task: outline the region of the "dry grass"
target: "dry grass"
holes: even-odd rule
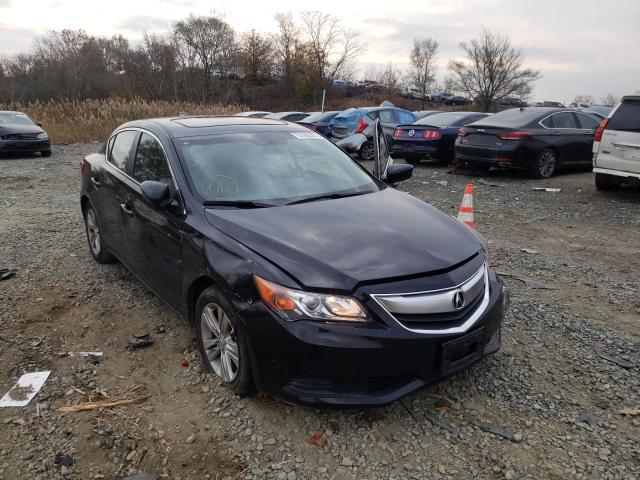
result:
[[[93,141],[104,141],[116,127],[126,122],[138,119],[171,116],[176,116],[181,112],[186,112],[191,115],[224,115],[237,113],[242,110],[243,106],[205,105],[196,103],[178,102],[112,99],[105,100],[85,100],[81,101],[69,100],[27,103],[27,104],[6,105],[0,104],[0,110],[16,110],[26,112],[34,121],[42,123],[53,143],[83,143]]]

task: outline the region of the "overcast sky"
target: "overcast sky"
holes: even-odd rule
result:
[[[460,55],[459,43],[476,36],[485,28],[507,34],[515,46],[524,49],[525,65],[541,70],[542,78],[536,83],[533,99],[571,101],[576,94],[593,94],[597,99],[611,92],[620,96],[640,89],[640,0],[404,0],[400,1],[378,0],[359,1],[327,0],[310,4],[295,0],[113,0],[0,0],[0,56],[30,50],[38,36],[50,29],[81,28],[93,35],[108,36],[119,33],[133,40],[140,38],[143,32],[158,32],[170,29],[173,22],[190,14],[203,15],[219,12],[239,33],[253,28],[263,32],[275,30],[274,13],[321,7],[323,11],[340,17],[345,25],[357,31],[367,47],[367,53],[360,58],[362,73],[371,65],[382,67],[389,61],[401,66],[407,64],[413,37],[432,37],[440,41],[439,68],[441,77],[445,75],[448,61]]]

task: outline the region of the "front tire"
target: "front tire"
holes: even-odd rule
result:
[[[235,319],[231,305],[217,289],[210,287],[203,291],[198,299],[195,312],[195,327],[198,346],[205,369],[216,374],[221,380],[224,386],[231,389],[236,395],[243,396],[250,395],[255,389],[252,373],[248,346],[239,321]]]
[[[621,185],[620,179],[614,175],[610,175],[599,173],[595,173],[595,183],[597,190],[603,191],[607,191],[618,190]]]
[[[529,173],[532,178],[540,179],[543,178],[547,179],[553,176],[557,170],[558,158],[555,152],[550,149],[543,149],[539,154],[534,162],[529,166]]]
[[[362,145],[358,153],[360,159],[364,161],[368,161],[373,160],[374,156],[374,146],[372,141],[367,141],[362,144]]]
[[[109,252],[104,242],[98,219],[93,207],[89,204],[86,209],[84,215],[87,238],[91,254],[96,261],[101,264],[110,263],[114,261],[113,257]]]

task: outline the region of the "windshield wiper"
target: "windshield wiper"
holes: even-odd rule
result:
[[[370,191],[366,191],[362,192],[342,193],[323,194],[319,195],[306,197],[301,199],[286,203],[286,205],[291,205],[304,203],[328,199],[336,199],[348,197],[353,196],[364,195],[362,194],[373,193]]]
[[[247,209],[254,208],[265,208],[277,206],[276,204],[255,201],[241,200],[208,200],[203,202],[204,207],[221,206],[226,206],[238,208],[243,208]]]

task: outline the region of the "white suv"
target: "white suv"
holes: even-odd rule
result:
[[[595,180],[596,188],[600,190],[610,190],[618,188],[625,181],[630,181],[640,182],[640,90],[633,95],[625,96],[617,106],[601,123],[595,134],[593,148],[593,170],[595,174]]]

